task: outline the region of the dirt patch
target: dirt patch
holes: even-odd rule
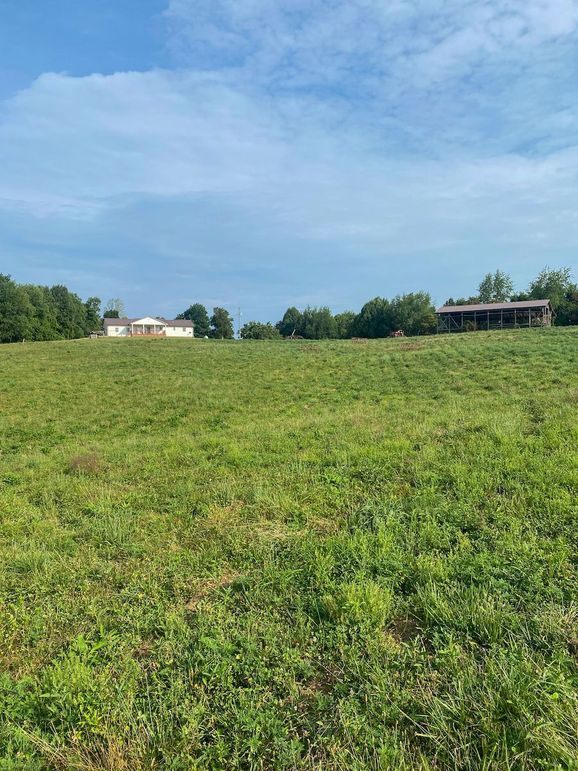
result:
[[[386,632],[398,642],[403,643],[408,643],[415,639],[419,633],[419,628],[416,620],[409,616],[400,616],[393,619]]]
[[[338,679],[338,670],[328,668],[318,672],[316,675],[309,680],[299,685],[299,691],[302,698],[307,701],[313,699],[318,695],[322,695],[329,694],[333,689]]]
[[[69,461],[67,470],[69,474],[80,475],[93,475],[97,474],[101,471],[102,465],[100,457],[95,453],[87,453],[75,456]]]
[[[227,572],[213,579],[209,579],[199,586],[197,590],[189,600],[185,603],[185,609],[190,612],[195,612],[198,608],[202,601],[215,591],[229,587],[236,581],[241,578],[241,574],[233,572]]]
[[[149,657],[154,647],[154,642],[151,640],[142,640],[138,646],[133,652],[133,656],[138,659],[145,659]]]

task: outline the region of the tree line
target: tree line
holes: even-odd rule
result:
[[[435,308],[428,292],[420,291],[396,296],[392,300],[377,296],[365,303],[359,312],[346,311],[334,315],[328,307],[288,308],[277,324],[249,321],[239,330],[241,339],[278,339],[282,337],[299,337],[307,339],[345,339],[353,337],[380,338],[402,329],[406,335],[430,334],[436,330]],[[8,276],[0,274],[0,342],[35,341],[80,338],[102,328],[102,318],[119,318],[125,315],[124,305],[119,298],[109,300],[101,313],[101,299],[91,296],[85,301],[61,284],[50,287],[31,284],[18,284]],[[578,285],[574,282],[569,268],[552,269],[545,267],[523,292],[515,292],[512,277],[500,270],[484,275],[474,296],[446,300],[446,305],[549,299],[556,314],[556,325],[578,324]],[[215,307],[210,315],[202,303],[194,303],[176,317],[193,321],[196,336],[231,340],[234,336],[233,318],[225,308]]]
[[[432,334],[436,329],[435,309],[427,292],[415,292],[396,296],[391,300],[381,297],[376,297],[366,303],[359,313],[347,311],[333,315],[328,307],[298,309],[294,307],[288,308],[279,322],[275,325],[253,321],[247,323],[240,329],[240,337],[248,339],[272,339],[282,337],[298,336],[307,339],[319,339],[360,337],[375,338],[386,337],[401,329],[406,336]],[[530,283],[526,291],[515,292],[511,276],[500,270],[485,275],[480,283],[476,294],[466,298],[448,299],[445,305],[456,305],[544,299],[549,299],[556,315],[555,325],[578,325],[578,285],[573,281],[570,268],[552,269],[546,267]]]
[[[307,339],[326,339],[349,338],[353,336],[374,337],[383,337],[402,327],[406,334],[426,334],[435,330],[436,324],[435,310],[429,295],[423,291],[395,297],[392,301],[382,298],[375,298],[364,305],[360,313],[348,311],[334,315],[328,307],[308,307],[301,311],[294,307],[288,308],[280,321],[274,325],[269,322],[250,321],[243,325],[239,331],[241,339],[278,339],[282,337],[299,337]],[[196,335],[229,339],[234,337],[233,320],[225,309],[215,308],[211,319],[202,303],[195,303],[177,317],[193,321]]]
[[[84,301],[61,284],[50,287],[31,284],[17,284],[9,276],[0,274],[0,342],[15,342],[23,340],[41,341],[84,337],[91,332],[100,328],[102,324],[100,313],[101,300],[96,297],[91,297]]]

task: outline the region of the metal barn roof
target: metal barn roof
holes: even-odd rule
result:
[[[478,312],[489,311],[512,310],[535,308],[549,306],[551,302],[547,299],[542,300],[534,300],[498,303],[475,304],[465,305],[456,305],[442,306],[436,310],[436,314],[447,313],[455,313]]]

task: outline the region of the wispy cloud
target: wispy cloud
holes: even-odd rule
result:
[[[574,80],[578,35],[578,2],[571,0],[437,3],[426,1],[341,0],[171,0],[166,16],[179,69],[78,77],[48,73],[0,107],[0,201],[6,243],[26,260],[35,252],[34,238],[83,250],[92,265],[107,253],[129,292],[131,260],[142,260],[142,275],[166,293],[166,304],[183,293],[177,276],[193,275],[207,298],[238,296],[268,315],[283,302],[306,298],[341,305],[358,303],[386,282],[383,292],[430,286],[442,296],[452,270],[465,283],[481,270],[501,264],[521,277],[558,253],[566,262],[578,235],[575,200],[578,180],[578,114]],[[25,226],[29,244],[18,243],[14,230]]]

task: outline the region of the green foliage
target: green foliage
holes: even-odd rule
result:
[[[87,310],[84,304],[78,296],[70,291],[63,285],[57,285],[50,288],[56,311],[56,316],[58,328],[64,338],[72,339],[83,337],[91,330],[87,329]]]
[[[555,324],[560,325],[578,324],[578,286],[572,282],[570,268],[564,268],[556,270],[545,267],[530,285],[528,291],[528,298],[533,299],[549,299],[556,313]]]
[[[218,307],[214,307],[210,322],[210,336],[217,339],[232,339],[234,335],[233,319],[226,309]]]
[[[102,324],[100,314],[100,309],[101,303],[100,298],[94,297],[90,297],[85,303],[86,314],[85,323],[86,332],[96,331],[101,329]]]
[[[509,301],[513,293],[514,288],[512,279],[509,275],[497,269],[494,274],[489,273],[485,275],[478,288],[479,303],[497,303]]]
[[[29,338],[33,328],[33,321],[34,309],[24,288],[16,284],[8,276],[0,274],[0,342],[12,342]]]
[[[569,268],[564,268],[555,270],[545,267],[531,283],[528,290],[528,295],[530,299],[549,299],[555,310],[558,308],[564,299],[565,295],[573,286],[571,279],[571,272]]]
[[[494,274],[488,273],[480,283],[478,296],[456,300],[449,298],[445,305],[459,305],[492,302],[539,300],[549,299],[556,314],[555,324],[561,326],[578,324],[578,285],[572,281],[570,268],[552,269],[546,266],[531,283],[527,291],[514,293],[511,278],[498,269]]]
[[[356,336],[371,338],[387,337],[393,329],[393,322],[390,305],[389,301],[383,298],[376,297],[365,304],[356,318],[353,327]]]
[[[240,337],[243,339],[256,339],[260,340],[271,339],[280,339],[280,331],[270,323],[264,323],[253,321],[249,321],[240,329]]]
[[[210,335],[210,320],[205,306],[200,303],[194,303],[187,310],[177,316],[176,319],[187,319],[193,322],[194,326],[194,332],[196,337],[205,337]]]
[[[375,298],[364,305],[360,313],[353,323],[353,328],[357,336],[372,338],[387,337],[395,330],[403,330],[406,335],[430,334],[436,329],[435,309],[432,304],[431,297],[426,292],[416,292],[395,297],[392,301],[381,298]]]
[[[480,298],[477,294],[476,296],[471,296],[467,298],[463,297],[455,299],[451,296],[443,305],[451,306],[476,304],[480,303]]]
[[[435,330],[437,325],[435,311],[430,295],[424,292],[417,292],[396,297],[390,304],[390,315],[393,325],[393,329],[402,329],[406,335],[432,334]]]
[[[301,334],[300,331],[302,327],[302,314],[296,307],[290,307],[285,312],[281,321],[276,325],[281,335],[287,337],[296,334]]]
[[[119,298],[112,298],[107,301],[103,315],[104,318],[124,318],[126,315],[125,307],[123,301]]]
[[[352,311],[346,311],[335,315],[336,331],[337,332],[336,336],[341,339],[347,339],[351,338],[353,334],[355,321],[357,314]]]
[[[98,298],[91,298],[85,303],[76,295],[63,286],[46,287],[34,285],[18,285],[8,276],[0,275],[0,342],[13,342],[25,340],[36,341],[83,337],[90,332],[100,327],[99,309],[100,305]]]
[[[577,457],[578,439],[578,328],[560,328],[424,337],[406,345],[393,340],[372,340],[362,347],[343,341],[254,344],[185,340],[132,339],[1,346],[0,599],[0,768],[13,769],[327,769],[412,769],[526,771],[573,768],[578,752]]]
[[[308,339],[329,339],[337,337],[337,324],[329,308],[326,307],[314,308],[308,306],[303,312],[301,318],[301,323],[297,333]]]

